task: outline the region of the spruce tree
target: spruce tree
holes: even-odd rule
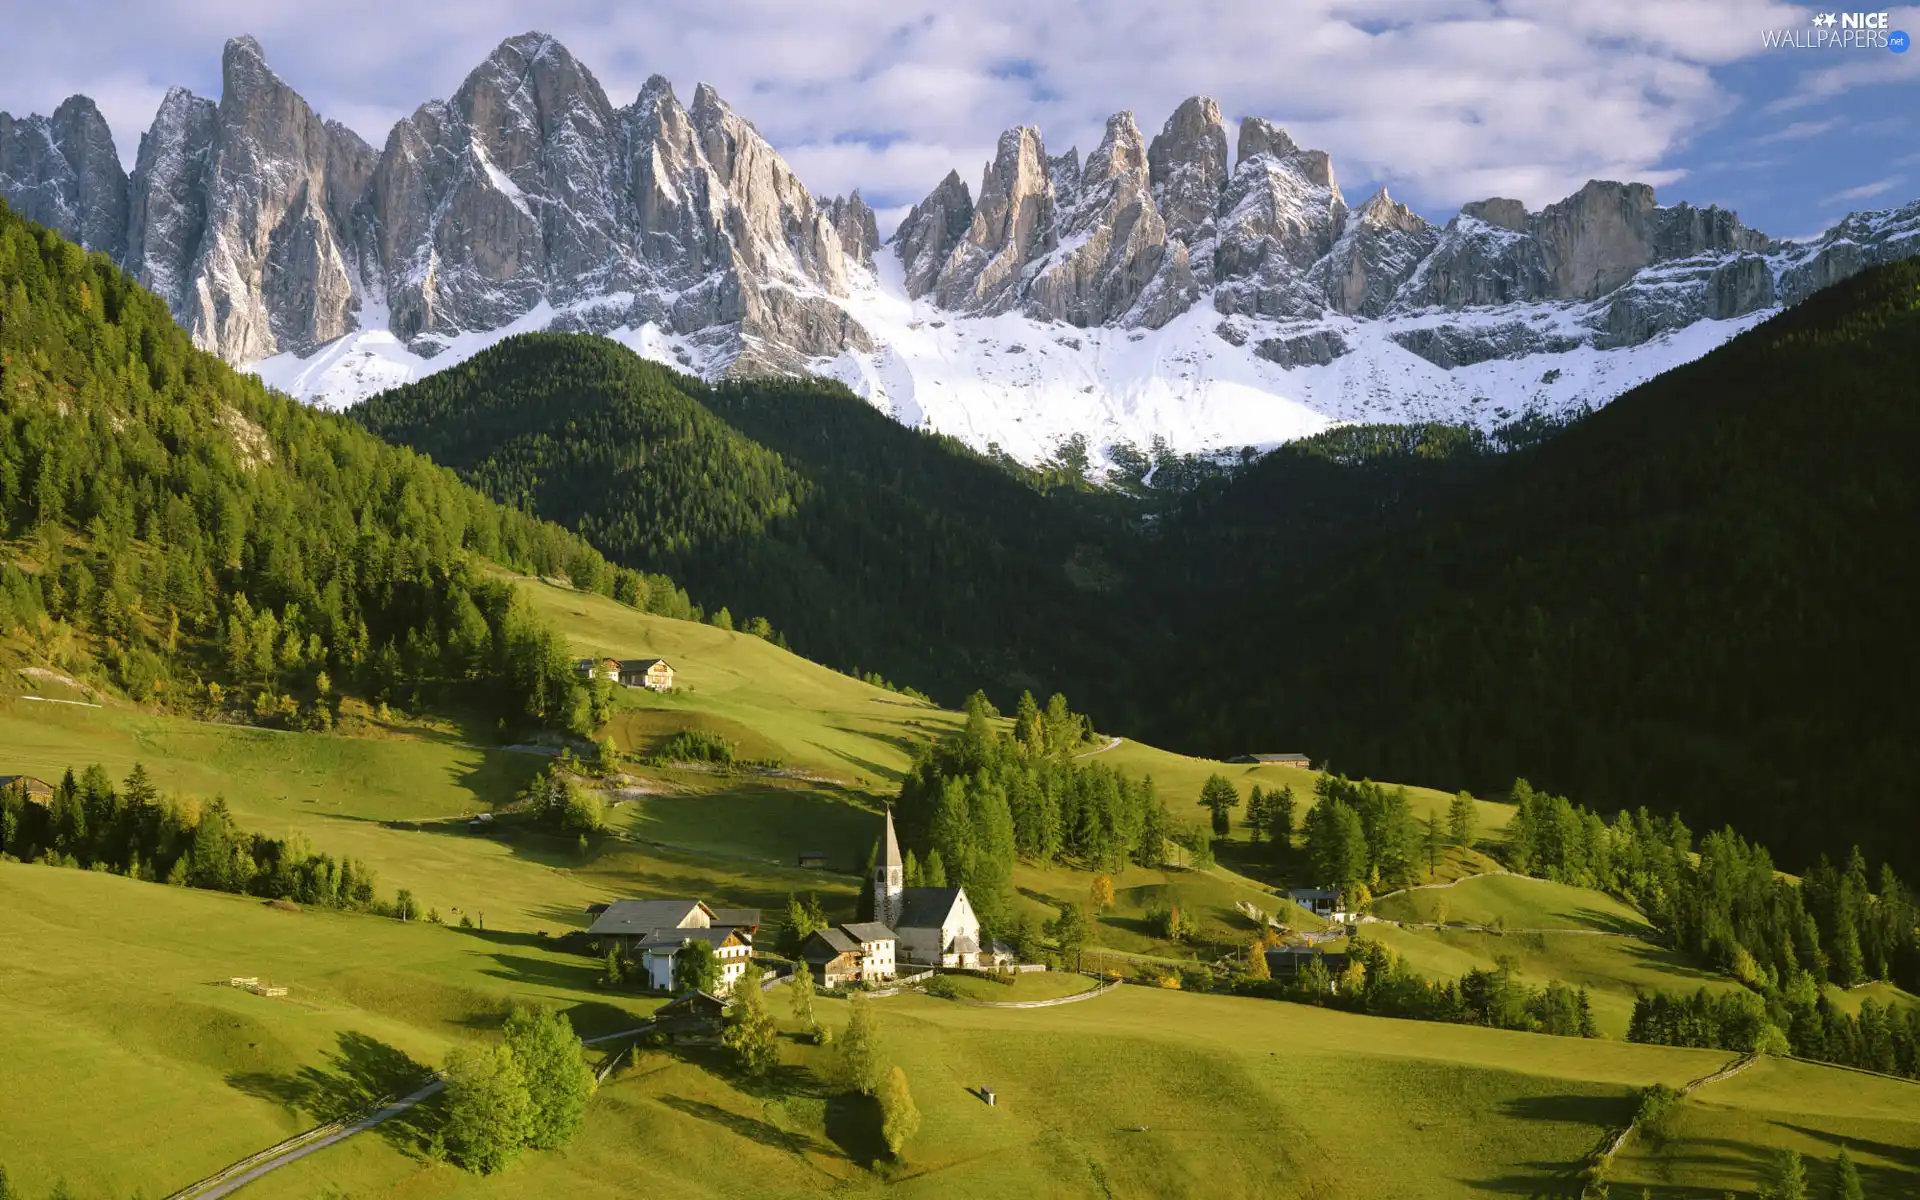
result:
[[[1864,1193],[1857,1167],[1846,1147],[1842,1146],[1835,1161],[1833,1181],[1829,1191],[1830,1200],[1864,1200]]]

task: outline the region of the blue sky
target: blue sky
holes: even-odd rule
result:
[[[1892,206],[1920,195],[1920,51],[1764,49],[1764,29],[1808,30],[1817,9],[1765,0],[1201,0],[814,0],[663,0],[640,4],[601,0],[336,0],[326,5],[238,0],[96,0],[32,6],[12,0],[0,49],[0,110],[45,113],[71,92],[91,94],[106,113],[127,162],[168,85],[217,96],[221,44],[239,32],[259,37],[274,68],[320,110],[380,145],[393,121],[426,99],[448,95],[501,38],[535,28],[557,35],[593,70],[616,103],[628,103],[651,73],[671,77],[683,98],[707,80],[780,149],[816,193],[861,189],[890,222],[955,167],[973,187],[1001,128],[1038,124],[1050,152],[1095,146],[1108,113],[1130,108],[1149,137],[1184,96],[1211,94],[1230,117],[1265,115],[1332,156],[1341,187],[1356,205],[1380,185],[1434,220],[1445,220],[1466,200],[1506,194],[1540,207],[1595,177],[1654,182],[1663,202],[1721,203],[1775,236],[1810,235],[1851,209]],[[1920,7],[1889,9],[1891,27],[1920,33]]]

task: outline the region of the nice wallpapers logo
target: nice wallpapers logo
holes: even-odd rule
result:
[[[1883,49],[1896,54],[1904,54],[1910,46],[1910,37],[1905,31],[1890,29],[1888,12],[1815,13],[1810,20],[1810,28],[1763,30],[1763,44],[1772,49],[1856,50]]]

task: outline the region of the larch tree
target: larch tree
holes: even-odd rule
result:
[[[842,1062],[848,1082],[862,1094],[873,1095],[881,1083],[885,1071],[880,1032],[871,1002],[858,993],[849,999],[849,1018],[843,1035],[839,1043]]]
[[[758,966],[749,964],[735,986],[722,1041],[734,1054],[742,1070],[750,1076],[763,1077],[778,1064],[777,1032],[774,1020],[768,1011],[761,986],[762,972]]]
[[[1231,824],[1231,812],[1240,805],[1240,796],[1231,782],[1222,775],[1214,774],[1209,777],[1203,786],[1198,803],[1210,810],[1215,837],[1229,836]]]
[[[882,1121],[882,1135],[890,1154],[897,1159],[902,1157],[905,1144],[918,1132],[921,1118],[910,1091],[904,1071],[896,1065],[888,1070],[881,1084],[878,1095]]]

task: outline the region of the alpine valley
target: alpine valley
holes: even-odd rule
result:
[[[380,149],[317,113],[271,70],[251,37],[227,43],[218,102],[176,88],[166,95],[128,176],[95,103],[74,95],[49,117],[0,115],[0,194],[19,212],[113,258],[166,303],[197,344],[305,400],[337,408],[459,362],[513,333],[543,330],[602,333],[650,358],[703,377],[811,374],[839,380],[894,418],[1036,463],[1079,434],[1098,466],[1119,446],[1191,452],[1278,444],[1345,423],[1451,422],[1491,429],[1527,416],[1583,412],[1703,353],[1816,290],[1879,262],[1920,254],[1920,204],[1852,215],[1811,242],[1770,239],[1723,209],[1659,204],[1647,184],[1596,181],[1536,213],[1511,198],[1475,201],[1438,227],[1380,192],[1354,207],[1340,191],[1331,159],[1256,116],[1232,131],[1212,99],[1189,98],[1149,138],[1129,112],[1114,115],[1094,151],[1051,154],[1036,127],[1008,129],[975,189],[951,171],[882,244],[874,213],[860,196],[816,197],[751,125],[706,84],[686,106],[659,75],[618,108],[583,64],[551,37],[532,32],[505,40],[448,100],[431,100],[395,126]]]

